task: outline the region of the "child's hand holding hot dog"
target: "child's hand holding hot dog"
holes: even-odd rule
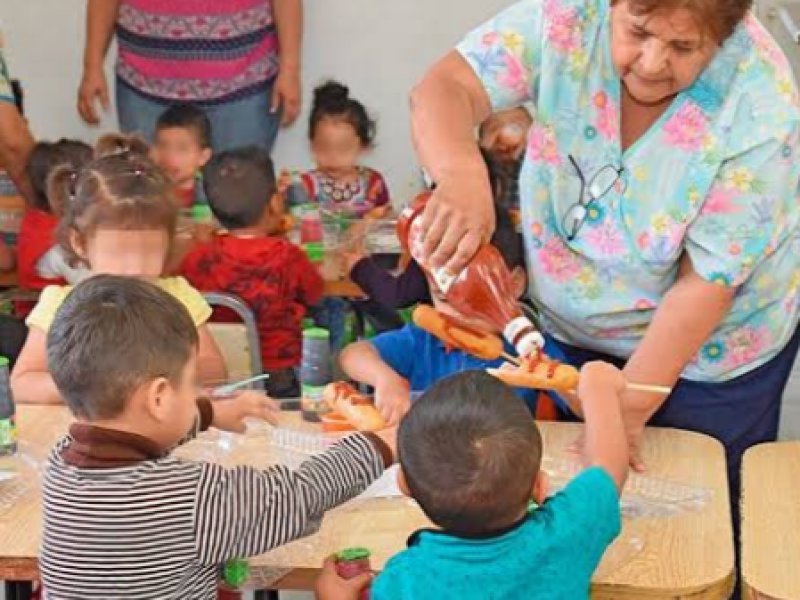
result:
[[[389,425],[397,425],[402,417],[410,407],[410,390],[408,382],[383,361],[381,357],[370,342],[359,342],[349,346],[343,350],[340,356],[340,364],[343,371],[354,380],[369,385],[375,389],[375,405]]]
[[[407,381],[392,371],[392,374],[379,378],[375,385],[375,404],[381,414],[388,424],[396,426],[411,407],[411,398],[410,387]]]

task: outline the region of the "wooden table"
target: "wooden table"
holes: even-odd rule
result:
[[[800,442],[787,442],[760,445],[749,450],[744,456],[742,486],[742,562],[743,586],[747,598],[754,600],[800,600]]]
[[[686,485],[708,488],[711,492],[708,501],[700,510],[683,512],[675,516],[626,520],[623,533],[608,553],[594,579],[593,597],[606,600],[640,599],[726,599],[732,588],[734,567],[732,536],[723,450],[719,443],[705,436],[673,430],[653,430],[646,432],[645,454],[650,476]],[[325,556],[338,549],[353,545],[367,546],[374,552],[374,567],[381,569],[388,558],[403,549],[409,533],[428,524],[418,508],[406,499],[380,499],[347,505],[329,514],[320,533],[250,561],[254,567],[267,566],[284,568],[289,573],[274,586],[278,589],[309,589]],[[39,492],[33,487],[9,509],[0,514],[0,579],[24,581],[36,578],[38,574],[36,563],[42,524]],[[43,459],[54,442],[65,430],[70,420],[65,409],[58,407],[21,407],[18,417],[21,443],[26,453]],[[579,433],[581,425],[542,423],[541,427],[549,457],[563,457],[567,446]],[[248,435],[241,447],[255,444],[255,464],[264,464],[265,458],[262,429]],[[298,417],[286,414],[286,426],[297,427]],[[193,445],[202,449],[204,442],[200,440]]]

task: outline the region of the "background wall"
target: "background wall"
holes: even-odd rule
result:
[[[275,155],[277,165],[298,168],[308,166],[306,124],[312,87],[326,78],[334,77],[349,85],[354,96],[364,102],[379,120],[378,146],[367,162],[385,173],[397,202],[405,202],[418,180],[409,134],[407,99],[409,90],[432,62],[459,41],[462,35],[514,0],[307,0],[304,52],[304,111],[297,123],[280,137]],[[116,126],[111,115],[99,130],[86,127],[75,110],[77,88],[81,74],[85,0],[4,0],[0,5],[0,16],[9,66],[14,76],[21,79],[26,90],[27,111],[35,135],[47,138],[67,136],[89,139]],[[110,74],[113,56],[111,51],[108,67]]]

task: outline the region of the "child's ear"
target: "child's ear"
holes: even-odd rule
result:
[[[284,197],[280,192],[275,192],[269,202],[270,210],[274,215],[281,215],[285,213],[285,204]]]
[[[200,158],[200,168],[204,167],[212,158],[213,152],[211,148],[207,148],[202,151]]]
[[[397,472],[397,483],[400,490],[405,496],[411,498],[411,493],[409,489],[407,481],[402,468],[399,468]]]
[[[144,403],[147,412],[154,421],[161,423],[165,422],[172,417],[170,407],[173,400],[172,395],[172,387],[169,381],[164,377],[158,377],[146,383],[142,392],[144,396]]]
[[[532,497],[539,507],[542,505],[550,494],[550,483],[545,471],[540,470],[533,484]]]
[[[527,290],[527,284],[528,280],[526,271],[523,267],[519,266],[514,268],[511,274],[513,286],[513,290],[516,298],[518,299],[524,296]]]
[[[72,228],[69,233],[69,242],[71,247],[75,253],[82,261],[87,262],[87,250],[84,238],[79,232]]]

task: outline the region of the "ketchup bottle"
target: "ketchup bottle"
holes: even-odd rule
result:
[[[426,263],[422,251],[421,215],[431,195],[431,192],[423,192],[402,213],[398,222],[398,234],[405,251],[409,253],[431,277],[450,305],[465,318],[477,318],[492,323],[517,350],[521,357],[534,356],[544,347],[544,340],[533,324],[524,314],[518,304],[511,274],[501,254],[493,245],[482,246],[460,274],[454,276],[443,269],[430,269]]]

